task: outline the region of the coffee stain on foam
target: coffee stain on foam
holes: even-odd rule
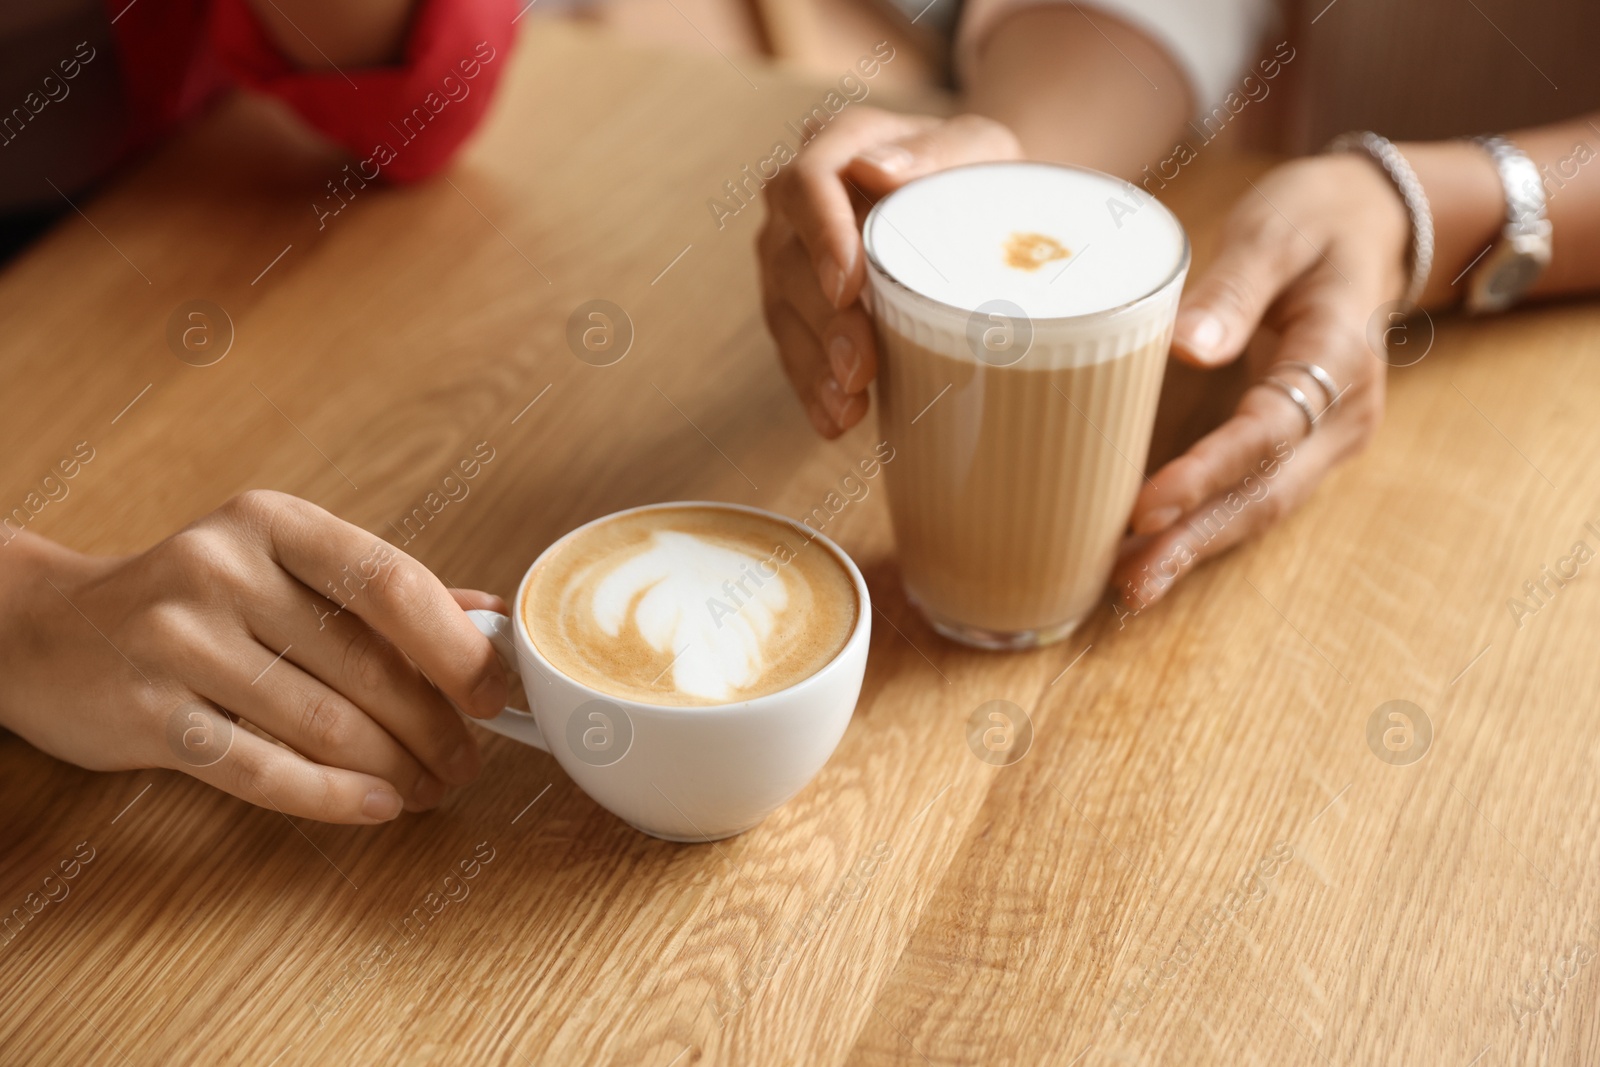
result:
[[[1011,268],[1035,272],[1046,263],[1070,257],[1071,251],[1053,237],[1036,233],[1013,232],[1003,246],[1005,262]]]

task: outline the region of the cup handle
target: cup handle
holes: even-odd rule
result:
[[[465,612],[470,620],[490,641],[508,672],[517,672],[519,668],[513,634],[513,625],[509,616],[488,610],[475,609]],[[496,717],[486,720],[472,720],[492,731],[545,751],[550,751],[533,716],[518,709],[506,707]]]

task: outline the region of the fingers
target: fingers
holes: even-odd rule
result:
[[[1372,179],[1371,166],[1349,170],[1321,159],[1284,165],[1252,187],[1227,222],[1221,251],[1212,266],[1185,295],[1174,329],[1174,354],[1188,363],[1209,367],[1238,357],[1263,321],[1282,332],[1278,345],[1251,352],[1253,368],[1269,353],[1272,361],[1242,397],[1232,418],[1150,479],[1137,500],[1131,522],[1135,534],[1116,570],[1126,598],[1149,602],[1159,598],[1188,568],[1259,530],[1299,503],[1337,461],[1369,440],[1383,412],[1383,366],[1365,347],[1362,331],[1368,313],[1394,285],[1392,257],[1385,242],[1368,240],[1373,231],[1404,231],[1391,195],[1376,197],[1375,215],[1362,196],[1344,196],[1352,181]],[[1320,375],[1284,361],[1320,367]],[[1345,261],[1343,271],[1329,258],[1332,253]]]
[[[872,321],[863,309],[857,306],[844,310],[834,317],[821,335],[832,376],[845,394],[862,394],[875,377],[877,369],[876,337]],[[860,409],[864,415],[866,407]]]
[[[229,518],[263,537],[270,553],[284,569],[307,587],[359,616],[408,656],[446,697],[468,714],[487,719],[501,712],[509,692],[506,674],[493,649],[434,574],[401,551],[308,502],[283,494],[255,490],[233,500],[226,509]]]
[[[1215,493],[1193,508],[1178,522],[1133,548],[1118,561],[1111,583],[1125,605],[1137,612],[1161,600],[1179,580],[1196,566],[1269,527],[1303,503],[1340,457],[1340,445],[1331,439],[1313,435],[1273,461],[1269,467]]]
[[[463,610],[486,610],[509,615],[509,610],[505,601],[497,595],[477,590],[452,588],[447,591]]]
[[[964,114],[864,150],[851,160],[846,170],[846,177],[856,181],[869,196],[879,197],[916,178],[952,167],[973,163],[1021,159],[1021,144],[1009,128],[982,115]]]
[[[857,212],[857,201],[870,201],[919,176],[964,163],[1021,158],[1021,147],[1009,128],[975,114],[945,120],[860,109],[831,125],[765,188],[770,210],[759,241],[768,321],[789,376],[816,429],[831,438],[860,421],[869,406],[864,392],[877,370],[876,340],[870,319],[856,303],[866,277]]]
[[[787,302],[806,327],[810,336],[819,346],[828,372],[843,394],[861,393],[875,376],[877,363],[876,339],[871,319],[859,304],[838,311],[824,298],[812,271],[810,262],[798,240],[791,237],[782,248],[773,249],[766,255],[765,298],[774,304]],[[805,363],[808,350],[802,339],[794,358]],[[819,392],[816,399],[828,408],[830,401]]]
[[[797,237],[791,234],[787,240],[776,246],[766,256],[763,290],[772,298],[784,300],[791,305],[815,335],[820,336],[839,311],[824,293],[819,283],[810,257]]]
[[[264,599],[259,609],[247,612],[247,622],[254,634],[268,648],[285,650],[283,659],[342,697],[408,752],[412,759],[445,785],[464,785],[476,776],[480,763],[477,745],[451,705],[399,649],[351,611],[331,614],[315,611],[313,595],[285,576],[281,593]],[[320,762],[353,767],[384,775],[376,766],[344,762],[330,749],[300,749]],[[279,669],[274,666],[254,687],[258,689],[272,681]],[[298,748],[294,739],[268,727],[277,736]],[[411,799],[405,780],[391,779]],[[480,600],[502,604],[498,598],[476,593]]]
[[[1382,409],[1382,367],[1350,324],[1363,321],[1359,291],[1320,263],[1281,299],[1272,316],[1284,322],[1282,335],[1263,374],[1298,388],[1312,408],[1317,436],[1335,439],[1344,455],[1372,433]],[[1306,414],[1283,390],[1259,380],[1244,392],[1232,418],[1154,475],[1142,489],[1131,517],[1135,534],[1154,533],[1166,527],[1207,498],[1240,481],[1287,445],[1307,435]],[[1287,361],[1297,361],[1321,367],[1341,394],[1336,412],[1323,387],[1306,371],[1283,365]]]
[[[790,304],[770,302],[766,308],[768,325],[778,345],[786,373],[796,393],[800,398],[814,427],[826,438],[833,439],[860,421],[869,408],[866,393],[847,394],[834,377],[819,340],[809,329]]]
[[[352,770],[320,765],[236,726],[231,732],[225,756],[205,767],[178,762],[177,768],[204,782],[252,804],[292,816],[346,824],[369,824],[390,821],[402,811],[403,799],[389,783],[376,776]]]
[[[1267,374],[1296,383],[1316,412],[1312,433],[1306,437],[1306,415],[1281,390],[1259,384],[1245,392],[1234,417],[1155,475],[1141,493],[1134,512],[1135,543],[1118,564],[1117,580],[1124,599],[1138,608],[1157,601],[1193,566],[1263,529],[1300,504],[1337,462],[1364,445],[1382,417],[1383,367],[1348,330],[1359,299],[1348,287],[1315,277],[1298,287],[1285,313],[1290,317]],[[1339,390],[1337,405],[1329,405],[1320,386],[1303,370],[1282,365],[1283,360],[1297,360],[1323,367]]]
[[[1208,270],[1185,291],[1174,328],[1173,351],[1177,357],[1198,366],[1214,366],[1238,357],[1278,294],[1321,257],[1316,246],[1280,215],[1259,190],[1245,195],[1225,228],[1221,249]]]
[[[233,648],[202,656],[191,684],[201,696],[245,719],[309,759],[323,765],[361,772],[386,782],[403,796],[407,809],[422,810],[436,806],[443,797],[446,784],[429,772],[411,753],[358,706],[292,662],[259,644],[248,642],[250,649]]]
[[[1261,476],[1266,468],[1294,452],[1296,442],[1306,435],[1305,418],[1298,406],[1276,389],[1259,385],[1246,391],[1232,417],[1146,481],[1135,503],[1131,524],[1134,534],[1154,534],[1168,528],[1210,498],[1253,475]]]
[[[841,176],[842,169],[858,152],[933,125],[938,119],[898,115],[873,109],[864,109],[841,117],[807,145],[798,158],[768,185],[766,193],[773,213],[785,216],[808,252],[822,292],[834,307],[844,307],[854,300],[865,277],[859,232],[850,190]]]

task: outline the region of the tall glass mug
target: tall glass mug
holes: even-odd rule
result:
[[[878,203],[864,222],[870,302],[880,347],[879,420],[897,458],[885,471],[903,581],[909,597],[936,629],[957,641],[997,650],[1033,647],[1064,638],[1093,610],[1104,590],[1144,471],[1175,313],[1190,259],[1188,236],[1172,213],[1135,186],[1096,171],[1049,164],[1016,162],[961,166],[913,181]]]

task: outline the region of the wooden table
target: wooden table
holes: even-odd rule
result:
[[[547,755],[484,733],[485,772],[436,812],[373,829],[316,825],[243,804],[170,771],[94,775],[50,760],[10,736],[0,743],[0,907],[18,907],[61,862],[84,857],[69,888],[0,948],[0,1059],[9,1064],[836,1063],[1593,1063],[1600,1055],[1596,989],[1600,590],[1589,566],[1519,624],[1506,603],[1581,542],[1600,548],[1600,307],[1580,303],[1440,328],[1428,358],[1393,375],[1390,414],[1374,445],[1272,534],[1196,574],[1171,600],[1120,629],[1107,612],[1063,645],[1028,655],[987,655],[939,641],[901,597],[881,488],[843,511],[829,530],[862,563],[879,609],[863,699],[836,756],[809,788],[755,831],[713,846],[671,846],[631,831],[579,793]],[[530,25],[490,125],[447,179],[405,190],[365,189],[319,232],[310,205],[342,164],[270,107],[234,101],[66,221],[0,279],[3,490],[7,507],[84,439],[97,456],[33,527],[84,551],[133,551],[253,485],[296,492],[388,537],[456,462],[487,440],[495,460],[406,547],[451,582],[508,593],[537,550],[582,520],[647,500],[718,497],[800,514],[821,500],[877,438],[870,424],[831,444],[814,438],[781,378],[760,319],[751,248],[761,209],[746,207],[719,233],[705,205],[824,91],[753,64],[612,51],[579,30]],[[628,357],[604,369],[575,360],[564,341],[568,314],[591,297],[621,304],[637,329]],[[199,297],[224,307],[237,335],[225,359],[203,368],[176,360],[164,336],[174,308]],[[975,759],[964,734],[971,709],[998,698],[1026,708],[1036,735],[1024,759],[1003,768]],[[1369,719],[1392,699],[1416,703],[1434,731],[1421,761],[1396,766],[1368,746]],[[1242,171],[1204,160],[1173,189],[1202,250]],[[475,876],[446,899],[444,878],[476,857]]]

